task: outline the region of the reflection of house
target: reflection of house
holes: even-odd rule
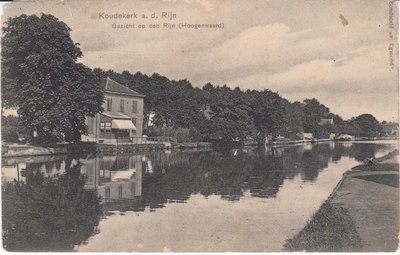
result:
[[[304,144],[303,145],[303,151],[309,152],[312,151],[313,145],[310,143],[306,143]]]
[[[62,175],[66,172],[67,163],[62,157],[46,156],[38,156],[31,158],[18,158],[6,160],[3,161],[1,172],[2,174],[2,182],[8,182],[12,181],[25,182],[27,173],[39,174],[46,178],[56,179]],[[78,161],[72,159],[68,167],[73,167],[77,165]]]
[[[108,202],[125,199],[133,199],[134,197],[141,196],[142,188],[142,160],[141,156],[136,155],[132,156],[109,156],[100,158],[98,157],[82,161],[81,173],[85,175],[85,189],[95,189],[100,197],[101,197],[103,202]]]
[[[1,169],[1,182],[3,183],[17,181],[25,181],[25,177],[23,177],[21,173],[26,170],[26,164],[24,163],[17,163],[13,165],[8,165],[3,163]]]
[[[88,130],[88,135],[81,136],[83,141],[91,141],[109,143],[135,141],[134,137],[142,137],[143,117],[143,100],[144,96],[108,78],[103,80],[104,95],[103,112],[98,114],[94,117],[86,117],[86,123]]]
[[[133,155],[131,156],[108,156],[77,160],[73,159],[68,167],[66,159],[61,159],[55,160],[51,158],[45,158],[42,160],[33,160],[34,162],[21,163],[11,160],[10,161],[4,160],[1,171],[1,179],[2,183],[17,181],[26,181],[26,171],[36,174],[38,173],[47,178],[56,179],[66,173],[66,168],[72,168],[79,165],[80,172],[84,177],[85,182],[84,186],[85,190],[96,190],[99,196],[106,202],[125,199],[131,199],[142,195],[142,176],[143,166],[149,161],[141,155]]]

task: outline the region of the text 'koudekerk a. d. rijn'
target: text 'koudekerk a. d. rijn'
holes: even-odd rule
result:
[[[177,18],[177,14],[172,12],[161,12],[157,13],[155,12],[148,14],[144,13],[132,12],[117,12],[113,13],[99,12],[98,14],[98,18],[101,19],[140,19],[138,18],[145,19],[149,18],[154,19],[159,19],[157,18],[173,20]]]

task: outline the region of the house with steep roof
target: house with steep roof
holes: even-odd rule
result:
[[[104,95],[103,112],[99,113],[94,117],[86,117],[87,135],[82,135],[82,141],[88,141],[100,143],[111,143],[111,144],[127,142],[138,142],[141,140],[143,133],[143,103],[144,96],[135,91],[130,89],[107,77],[107,79],[102,80],[102,86]]]

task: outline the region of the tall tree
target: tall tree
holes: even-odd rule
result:
[[[255,90],[250,92],[250,95],[252,99],[252,115],[254,119],[255,126],[262,137],[269,135],[280,135],[284,124],[284,118],[286,110],[285,107],[285,102],[278,94],[273,92],[269,90],[265,90],[260,92]]]
[[[284,118],[284,129],[285,137],[289,138],[294,139],[298,138],[298,135],[304,131],[303,129],[303,125],[302,121],[304,117],[303,114],[304,114],[303,110],[304,106],[305,105],[297,101],[293,103],[286,102],[286,112]]]
[[[77,61],[82,55],[79,45],[73,42],[70,36],[71,29],[63,22],[51,15],[43,14],[39,16],[33,15],[23,15],[8,19],[3,28],[2,49],[2,96],[3,106],[17,106],[20,119],[20,123],[25,129],[28,139],[32,140],[33,131],[36,131],[41,142],[55,142],[64,139],[71,142],[79,141],[80,137],[85,131],[85,115],[93,116],[100,111],[103,97],[99,83],[92,71]]]
[[[322,118],[328,118],[329,116],[329,108],[322,104],[316,99],[314,98],[312,99],[307,99],[303,101],[304,103],[303,123],[304,127],[304,132],[309,132],[315,134],[321,133],[320,132],[320,127],[319,123]]]
[[[363,114],[358,116],[353,120],[353,121],[358,129],[358,135],[361,136],[370,137],[377,136],[381,130],[381,126],[380,124],[373,115],[369,114]]]

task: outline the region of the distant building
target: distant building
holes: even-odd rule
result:
[[[112,143],[133,141],[134,142],[141,138],[143,133],[143,101],[144,95],[139,94],[139,93],[124,86],[109,78],[102,80],[103,93],[104,93],[103,113],[97,113],[95,117],[87,117],[86,122],[88,135],[82,135],[82,141],[89,141],[101,143]]]
[[[205,104],[203,107],[203,114],[206,119],[210,120],[213,115],[213,110],[212,112],[210,104]]]
[[[323,126],[321,125],[334,125],[334,123],[333,119],[320,119],[319,124],[319,125]]]
[[[299,136],[300,139],[303,140],[313,140],[314,138],[313,133],[300,133]]]
[[[355,139],[355,137],[347,134],[342,134],[338,136],[337,139],[337,140],[344,141],[354,141]]]

